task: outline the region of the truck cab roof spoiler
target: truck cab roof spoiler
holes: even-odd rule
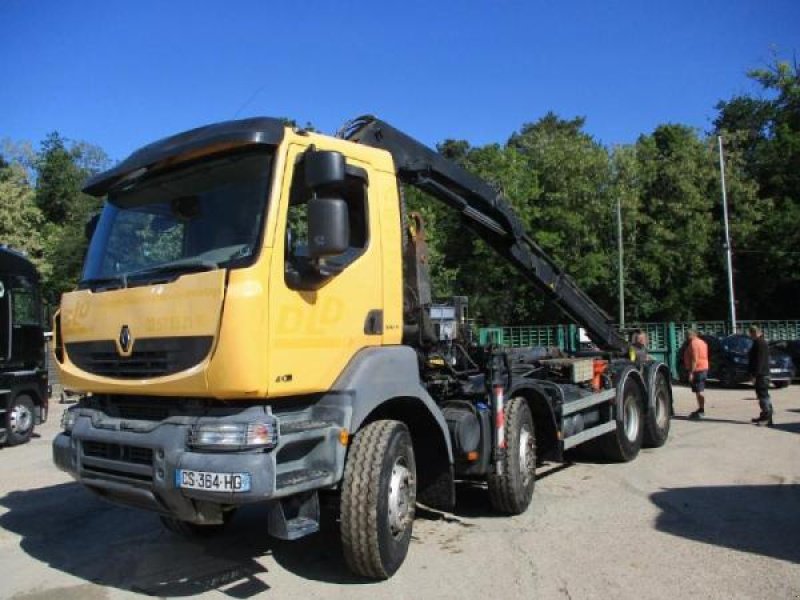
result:
[[[264,117],[251,118],[227,121],[197,128],[164,138],[138,149],[115,167],[91,177],[84,186],[83,191],[93,196],[101,197],[125,177],[141,169],[148,169],[175,157],[189,155],[210,147],[222,149],[250,145],[277,145],[282,141],[286,125],[280,119]]]

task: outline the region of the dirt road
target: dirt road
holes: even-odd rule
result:
[[[752,389],[709,390],[706,421],[691,422],[681,418],[694,407],[688,389],[676,388],[676,417],[669,442],[664,449],[644,451],[632,464],[577,464],[541,469],[533,506],[521,517],[494,517],[482,488],[460,486],[458,507],[452,515],[420,510],[408,559],[394,579],[377,584],[350,577],[340,556],[335,523],[315,536],[291,544],[267,538],[264,508],[252,507],[241,511],[223,536],[191,543],[162,530],[156,516],[107,504],[82,489],[51,464],[50,443],[57,431],[62,406],[54,405],[50,420],[27,446],[0,450],[0,598],[90,600],[140,595],[251,598],[459,598],[671,598],[800,598],[800,385],[773,392],[777,426],[770,430],[748,424],[758,410]]]

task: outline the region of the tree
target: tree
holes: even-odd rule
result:
[[[796,226],[800,217],[800,72],[796,63],[775,59],[766,68],[749,71],[748,76],[760,84],[766,93],[766,97],[738,96],[717,105],[719,113],[714,122],[714,132],[724,136],[733,152],[741,155],[741,169],[757,184],[757,197],[752,202],[748,235],[734,240],[735,259],[737,267],[737,292],[743,315],[762,318],[784,318],[796,310],[796,299],[800,293],[800,283],[796,275],[800,268],[800,232]]]
[[[719,238],[718,223],[713,216],[717,182],[711,148],[701,140],[693,129],[682,125],[661,125],[652,134],[640,136],[634,148],[636,165],[627,165],[637,180],[632,186],[638,189],[638,209],[629,213],[624,223],[627,230],[627,285],[628,305],[634,320],[654,319],[690,319],[699,317],[700,309],[714,294],[715,277],[710,266],[713,261],[713,243]]]
[[[87,243],[84,237],[84,226],[90,216],[100,208],[102,201],[82,193],[81,188],[89,176],[108,165],[108,159],[101,149],[83,142],[70,144],[55,131],[42,142],[41,149],[33,161],[36,177],[35,200],[45,220],[43,227],[44,238],[43,249],[44,262],[49,267],[44,274],[45,295],[52,301],[56,301],[62,292],[73,289],[79,277]]]
[[[43,258],[43,247],[42,226],[44,221],[43,216],[35,202],[35,193],[28,180],[24,169],[18,165],[7,165],[0,168],[0,241],[13,248],[25,252],[43,273],[48,271]]]

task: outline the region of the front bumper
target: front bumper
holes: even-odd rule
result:
[[[187,442],[193,424],[205,421],[256,419],[264,415],[264,407],[253,407],[233,416],[215,417],[171,417],[159,422],[129,421],[114,419],[94,409],[80,409],[71,432],[58,434],[53,443],[53,459],[56,465],[97,494],[116,503],[148,510],[194,523],[220,523],[225,509],[233,506],[285,497],[310,490],[333,486],[341,478],[345,448],[338,442],[341,428],[337,422],[314,420],[304,411],[284,415],[279,421],[281,431],[278,446],[272,450],[228,451],[198,451],[190,449]],[[177,469],[184,469],[220,473],[249,473],[251,487],[245,492],[224,492],[182,488],[176,486],[175,475]]]

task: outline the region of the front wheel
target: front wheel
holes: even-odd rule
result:
[[[33,401],[28,395],[19,394],[12,402],[9,408],[7,420],[7,425],[8,435],[7,442],[10,446],[23,444],[29,441],[34,431],[35,415],[35,409]]]
[[[493,508],[500,512],[513,515],[520,514],[528,508],[532,499],[535,485],[536,445],[534,424],[527,401],[520,396],[510,400],[505,408],[505,418],[507,446],[505,455],[502,461],[502,474],[490,474],[488,480],[489,496]]]
[[[346,461],[341,494],[340,530],[345,560],[352,571],[368,578],[386,579],[395,573],[405,560],[410,542],[416,505],[417,484],[415,458],[410,434],[405,424],[392,420],[380,420],[367,425],[355,435]]]
[[[788,387],[790,383],[789,381],[778,381],[774,382],[775,389],[780,389]]]

